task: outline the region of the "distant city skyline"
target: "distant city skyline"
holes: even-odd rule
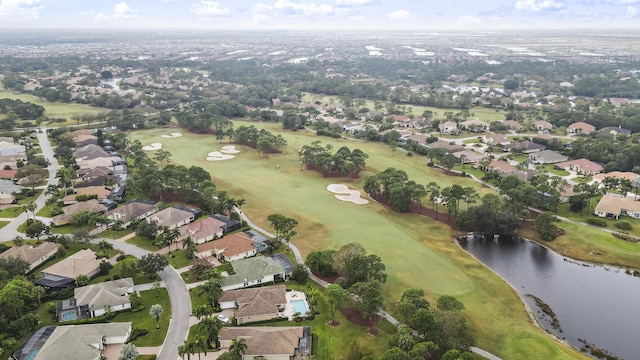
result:
[[[0,0],[0,28],[6,29],[17,28],[108,28],[246,30],[415,30],[419,31],[464,30],[496,31],[514,29],[570,29],[574,28],[605,29],[640,29],[640,0],[465,0],[443,1],[415,0],[166,0],[83,1],[75,0]]]

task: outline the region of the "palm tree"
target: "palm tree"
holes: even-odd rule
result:
[[[153,305],[152,305],[149,311],[149,315],[150,314],[152,318],[156,320],[156,329],[159,329],[159,320],[163,312],[163,307],[159,304],[155,304]]]
[[[215,307],[218,299],[222,293],[221,284],[217,279],[210,279],[199,287],[198,293],[198,297],[199,296],[204,294],[207,298],[207,300],[211,303],[213,307]]]
[[[206,345],[211,348],[215,347],[213,342],[214,342],[218,335],[218,333],[222,326],[222,323],[215,317],[205,317],[200,323],[201,329],[205,330],[206,338]]]
[[[109,251],[114,249],[113,245],[105,240],[101,240],[97,245],[97,249],[100,251],[98,252],[106,257]]]
[[[187,356],[187,360],[190,360],[190,354],[188,353],[189,347],[188,349],[188,345],[185,344],[178,346],[178,354],[183,360],[185,355]]]
[[[232,351],[241,358],[244,354],[247,348],[246,342],[245,339],[233,339],[230,346],[229,351],[232,352]]]
[[[33,215],[34,221],[35,219],[35,211],[37,207],[36,203],[34,201],[30,201],[27,205],[23,206],[23,211],[27,213],[28,220],[29,218],[29,213],[30,211]]]
[[[204,353],[205,357],[207,355],[207,351],[208,347],[207,346],[207,342],[205,338],[199,335],[197,335],[193,341],[193,345],[194,349],[198,352],[198,359],[200,359],[201,353]]]

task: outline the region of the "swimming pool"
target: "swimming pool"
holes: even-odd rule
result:
[[[307,314],[308,310],[307,306],[304,300],[292,300],[292,304],[294,311],[302,315]]]
[[[74,311],[69,311],[71,312],[66,312],[62,314],[62,317],[63,321],[68,321],[75,320],[77,319],[76,312]]]

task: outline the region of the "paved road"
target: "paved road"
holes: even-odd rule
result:
[[[171,304],[171,311],[172,317],[169,324],[169,328],[164,342],[160,349],[157,360],[174,360],[178,359],[178,346],[182,345],[187,338],[189,329],[189,321],[192,311],[191,303],[188,290],[178,272],[170,266],[158,273],[168,291]],[[125,242],[109,239],[95,239],[94,242],[98,242],[104,240],[112,244],[114,248],[139,258],[151,252]]]
[[[47,185],[52,184],[57,184],[58,180],[55,176],[59,168],[58,160],[53,156],[54,154],[46,132],[46,128],[43,128],[41,133],[37,133],[37,136],[40,147],[45,159],[47,159],[50,163],[48,170],[49,173]],[[17,231],[18,226],[26,221],[28,216],[26,213],[22,213],[14,219],[0,231],[0,241],[6,241],[14,239],[17,235],[21,235]],[[42,208],[45,204],[46,196],[43,192],[35,201],[37,207],[36,212]]]

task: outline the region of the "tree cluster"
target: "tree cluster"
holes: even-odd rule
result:
[[[323,147],[320,141],[315,141],[310,145],[304,145],[299,152],[299,156],[303,167],[307,169],[319,170],[325,176],[333,176],[340,175],[355,178],[362,171],[366,168],[366,164],[367,154],[358,149],[351,151],[348,147],[344,146],[338,149],[334,154],[330,154],[333,147],[330,143]]]
[[[411,204],[415,201],[421,208],[421,201],[428,193],[424,186],[409,179],[407,174],[402,170],[398,170],[394,168],[388,168],[376,175],[367,177],[363,186],[364,191],[375,199],[382,200],[389,204],[395,211],[402,212],[407,212],[411,210]]]
[[[344,288],[348,288],[358,282],[370,282],[375,280],[382,283],[386,282],[386,268],[379,256],[374,254],[366,254],[366,251],[360,243],[351,243],[343,245],[338,251],[333,250],[315,251],[308,254],[305,264],[314,272],[327,276],[338,276],[337,283]]]

